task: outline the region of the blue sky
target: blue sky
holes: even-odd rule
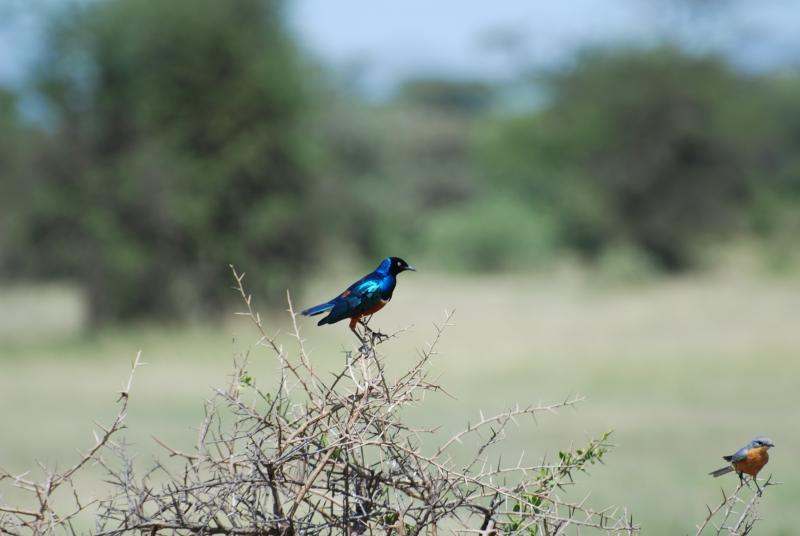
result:
[[[516,0],[485,2],[469,2],[454,0],[386,2],[363,0],[297,0],[290,21],[308,48],[334,66],[343,67],[360,65],[364,70],[365,83],[370,86],[385,86],[408,74],[420,73],[488,77],[505,76],[521,59],[490,46],[491,36],[509,32],[520,37],[526,61],[550,63],[567,57],[575,46],[620,39],[645,39],[637,13],[617,0],[572,0],[565,2],[543,2]]]
[[[0,83],[14,84],[20,81],[27,65],[34,60],[38,45],[38,39],[41,34],[41,19],[38,15],[41,2],[33,0],[27,5],[24,0],[0,0]]]
[[[800,66],[800,0],[567,0],[557,1],[525,0],[495,0],[491,2],[469,2],[462,0],[405,0],[401,2],[383,2],[375,0],[296,0],[290,22],[307,48],[327,63],[340,69],[361,69],[363,85],[376,90],[389,86],[404,76],[421,73],[460,76],[503,77],[521,62],[542,66],[549,66],[570,59],[578,49],[597,44],[654,43],[666,37],[678,40],[691,50],[721,52],[743,68],[765,70]],[[488,46],[491,35],[508,31],[520,37],[521,46],[517,57]],[[720,9],[707,10],[690,8],[698,4],[716,4]]]
[[[356,73],[359,85],[367,92],[383,92],[404,77],[416,74],[496,78],[506,76],[521,64],[550,65],[570,59],[578,49],[597,44],[622,43],[652,43],[666,36],[680,39],[689,49],[719,51],[744,68],[761,70],[800,67],[800,0],[558,0],[495,0],[491,2],[456,0],[406,0],[393,2],[376,0],[296,0],[289,2],[290,25],[308,51],[336,71]],[[41,10],[69,0],[0,0],[0,83],[18,83],[38,50],[41,34]],[[518,36],[520,45],[513,55],[491,46],[492,36],[511,34]],[[723,7],[713,12],[691,12],[686,5],[714,3]]]

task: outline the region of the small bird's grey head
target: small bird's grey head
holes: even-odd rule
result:
[[[762,447],[771,448],[775,446],[771,439],[765,436],[758,436],[752,440],[748,446],[748,448],[757,448]]]

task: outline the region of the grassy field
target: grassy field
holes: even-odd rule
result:
[[[709,504],[719,501],[721,486],[730,491],[736,476],[714,480],[706,473],[722,465],[721,455],[730,453],[757,434],[769,434],[777,444],[766,472],[785,484],[771,489],[760,511],[764,519],[756,534],[796,534],[794,514],[800,495],[800,470],[792,461],[800,448],[797,389],[800,367],[800,280],[769,280],[731,275],[677,280],[630,287],[600,286],[577,276],[533,277],[454,278],[404,273],[392,305],[375,318],[383,331],[414,325],[409,333],[383,347],[393,370],[401,370],[432,334],[431,323],[442,319],[445,309],[455,309],[454,326],[448,330],[435,363],[443,384],[457,399],[431,397],[409,417],[422,424],[440,423],[446,432],[479,415],[517,403],[553,402],[578,393],[587,398],[576,410],[549,416],[512,434],[506,447],[509,455],[523,450],[533,459],[613,428],[616,449],[578,485],[595,506],[625,505],[643,526],[645,535],[690,534]],[[114,398],[138,349],[147,363],[134,382],[127,435],[142,464],[159,451],[151,435],[184,449],[192,445],[209,387],[225,384],[233,356],[248,349],[257,337],[242,320],[223,325],[143,326],[79,337],[38,322],[21,337],[7,332],[0,340],[0,465],[18,472],[34,467],[36,459],[63,466],[76,459],[75,449],[91,444],[92,420],[107,421],[114,416]],[[354,340],[344,324],[319,328],[306,319],[302,327],[316,367],[336,369]],[[265,350],[254,352],[252,372],[262,388],[274,380],[274,360]],[[347,278],[312,286],[301,301],[305,306],[329,297]],[[275,303],[268,315],[274,332],[286,332],[288,322]],[[5,306],[0,315],[14,315],[14,311]]]

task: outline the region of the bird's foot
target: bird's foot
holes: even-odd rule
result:
[[[368,334],[373,344],[382,342],[390,338],[390,336],[383,333],[379,331],[375,331],[365,326]]]
[[[359,322],[363,328],[365,334],[369,339],[372,344],[383,342],[383,341],[388,339],[389,335],[384,334],[379,331],[371,329],[368,325],[371,316],[365,320],[360,318]]]

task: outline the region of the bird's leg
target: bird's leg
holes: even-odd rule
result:
[[[368,322],[372,315],[365,321],[362,316],[357,323],[361,324],[364,329],[365,335],[365,341],[367,337],[371,343],[374,347],[376,337],[376,333],[368,327]],[[364,347],[367,347],[366,342],[364,342]]]
[[[356,317],[355,317],[350,320],[350,321],[349,325],[350,329],[364,346],[366,343],[365,339],[360,335],[356,328],[357,323],[360,323],[360,318]]]
[[[761,487],[759,485],[755,476],[753,476],[752,479],[757,489],[757,494],[759,497],[762,496],[763,491]]]
[[[747,484],[745,480],[742,472],[738,471],[737,470],[737,474],[738,476],[740,481],[740,485],[744,486],[745,485]]]

